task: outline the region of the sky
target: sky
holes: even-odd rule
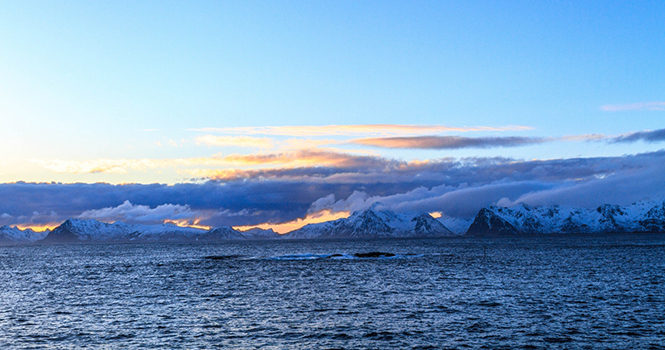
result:
[[[274,227],[282,232],[306,223],[339,218],[377,203],[390,210],[436,212],[448,217],[471,217],[486,205],[553,204],[592,207],[605,203],[620,204],[665,197],[665,5],[662,1],[510,1],[238,1],[155,2],[0,1],[0,225],[41,228],[53,227],[69,218],[92,218],[103,221],[152,224],[166,222],[201,226]]]

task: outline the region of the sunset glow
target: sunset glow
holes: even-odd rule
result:
[[[332,212],[329,210],[323,210],[315,213],[309,214],[303,219],[299,218],[295,220],[287,222],[273,224],[267,223],[257,225],[245,226],[236,226],[235,229],[242,231],[249,230],[255,228],[266,229],[271,229],[280,234],[284,234],[302,227],[306,225],[336,220],[341,218],[345,218],[349,216],[351,212]]]

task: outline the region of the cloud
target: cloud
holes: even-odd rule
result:
[[[524,126],[514,126],[492,127],[487,126],[465,127],[454,127],[439,125],[411,125],[389,124],[375,124],[373,125],[336,125],[314,126],[281,126],[247,127],[211,128],[191,129],[193,131],[210,132],[228,134],[236,134],[249,135],[253,134],[283,136],[295,136],[300,137],[321,136],[380,135],[417,135],[448,132],[502,131],[515,131],[530,130],[532,127]]]
[[[611,138],[611,137],[604,134],[586,134],[584,135],[568,135],[560,137],[559,139],[563,141],[584,142],[588,142],[605,141]]]
[[[220,180],[229,180],[259,176],[272,176],[282,169],[305,168],[315,167],[322,168],[342,168],[369,167],[374,170],[383,167],[400,167],[417,168],[418,164],[437,164],[438,160],[430,160],[407,162],[386,159],[373,154],[369,151],[355,150],[343,150],[335,148],[315,148],[323,144],[342,143],[334,140],[296,140],[290,139],[277,143],[282,146],[282,152],[263,152],[248,154],[215,155],[206,157],[164,159],[122,159],[52,160],[34,159],[28,160],[52,171],[63,173],[108,173],[125,174],[131,171],[144,171],[161,168],[172,168],[181,173],[189,174],[193,177]],[[616,136],[610,136],[602,134],[570,135],[556,138],[550,137],[520,137],[516,136],[498,137],[429,136],[364,138],[352,140],[347,142],[360,145],[388,148],[424,149],[450,149],[473,148],[517,147],[556,141],[626,143],[641,141],[656,142],[665,140],[665,129],[651,131],[642,131]],[[208,135],[199,138],[199,142],[214,145],[237,145],[270,148],[275,146],[271,139],[263,138],[224,136],[220,137]],[[313,145],[314,148],[293,148]],[[235,169],[231,167],[250,168],[256,169]]]
[[[487,184],[470,186],[464,183],[456,187],[443,185],[434,187],[430,189],[422,187],[403,193],[385,196],[371,196],[364,192],[355,192],[347,198],[332,202],[330,195],[323,197],[313,203],[311,210],[352,211],[364,210],[379,202],[381,207],[399,212],[426,212],[437,211],[448,217],[474,217],[482,207],[495,204],[510,205],[521,203],[536,205],[550,205],[557,204],[593,208],[605,203],[628,204],[647,198],[661,198],[665,196],[665,190],[661,187],[665,180],[665,165],[658,165],[643,169],[633,169],[620,172],[604,177],[594,177],[582,180],[570,180],[558,182],[549,182],[540,180],[514,181],[499,181]]]
[[[245,147],[267,149],[273,148],[274,144],[273,140],[269,138],[262,138],[242,136],[224,136],[204,135],[196,138],[196,142],[210,146],[224,146]]]
[[[665,102],[657,101],[653,101],[651,102],[642,102],[630,104],[616,105],[605,105],[601,107],[601,110],[610,112],[625,111],[665,111]]]
[[[121,221],[128,223],[134,222],[153,223],[162,223],[167,220],[173,221],[186,220],[194,220],[200,217],[201,213],[191,210],[190,205],[163,204],[153,208],[146,205],[135,205],[126,199],[122,204],[115,207],[108,207],[100,209],[86,210],[78,216],[79,218],[94,219],[107,222]]]
[[[644,197],[665,195],[665,151],[625,156],[542,160],[520,160],[499,157],[483,158],[444,158],[436,160],[408,162],[373,156],[361,156],[332,163],[328,166],[307,165],[302,167],[240,170],[232,176],[198,183],[160,184],[131,184],[115,185],[100,183],[91,184],[27,183],[23,182],[0,184],[0,214],[0,224],[43,223],[59,222],[84,214],[107,220],[157,220],[183,218],[188,220],[201,219],[200,224],[210,226],[243,226],[289,222],[323,210],[334,212],[351,211],[379,202],[398,211],[441,212],[447,216],[472,216],[482,207],[502,200],[506,203],[526,202],[530,204],[557,202],[584,206],[606,203],[629,203]]]
[[[346,167],[355,166],[359,164],[367,165],[381,163],[382,161],[379,157],[356,155],[334,151],[324,150],[300,150],[296,151],[264,154],[238,155],[230,155],[219,159],[229,164],[240,165],[254,165],[279,164],[293,166],[337,166]]]
[[[495,203],[502,198],[512,198],[516,201],[520,195],[534,191],[552,187],[554,185],[544,182],[534,181],[502,182],[471,186],[465,183],[455,187],[443,185],[430,188],[420,187],[407,192],[386,196],[370,196],[364,192],[357,191],[347,198],[331,203],[327,206],[318,205],[316,209],[321,210],[328,209],[332,211],[358,211],[367,209],[376,203],[380,204],[380,209],[388,209],[398,212],[430,212],[435,211],[450,217],[474,217],[481,208]]]
[[[525,194],[516,199],[513,203],[524,203],[534,205],[551,205],[555,204],[586,207],[591,208],[607,203],[626,205],[646,198],[659,199],[665,197],[665,189],[662,185],[665,181],[665,162],[644,168],[634,169],[627,169],[605,177],[596,177],[586,181],[575,182]]]
[[[420,136],[418,137],[399,137],[377,138],[367,138],[352,140],[351,143],[377,147],[388,148],[415,149],[451,149],[474,148],[516,147],[521,146],[544,143],[552,140],[551,139],[526,137],[475,137],[446,136]]]
[[[147,169],[164,168],[177,168],[199,166],[217,167],[240,166],[254,166],[279,165],[283,167],[320,166],[342,166],[347,167],[356,164],[364,164],[380,161],[378,157],[362,155],[356,155],[331,149],[312,149],[280,152],[276,153],[234,154],[225,156],[167,159],[104,159],[82,160],[45,160],[33,159],[29,161],[40,165],[47,169],[61,173],[126,173],[130,171],[143,171]]]
[[[298,218],[295,220],[276,224],[272,223],[265,223],[257,225],[239,226],[234,227],[235,229],[243,231],[255,228],[268,229],[272,229],[276,232],[282,234],[298,229],[306,225],[330,221],[348,217],[350,213],[341,211],[335,212],[328,210],[317,211],[319,212],[308,213],[305,218]]]
[[[60,173],[115,173],[122,174],[126,173],[130,170],[142,170],[159,167],[161,162],[148,159],[133,160],[123,159],[102,159],[78,161],[76,160],[47,160],[31,159],[30,162],[40,165],[49,170]]]
[[[635,132],[611,138],[609,142],[616,143],[630,143],[639,141],[650,142],[656,142],[665,141],[665,129],[658,129],[660,130],[649,131],[645,131]]]

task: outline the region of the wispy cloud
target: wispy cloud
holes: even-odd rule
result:
[[[605,141],[612,137],[604,134],[585,134],[583,135],[568,135],[560,137],[559,140],[565,141],[580,142],[584,142]]]
[[[196,143],[211,146],[223,146],[246,147],[253,148],[270,149],[274,147],[274,141],[269,138],[262,138],[242,136],[225,136],[205,135],[196,138]]]
[[[350,167],[358,165],[367,165],[377,162],[379,158],[375,156],[353,154],[331,148],[329,149],[308,149],[271,153],[233,154],[225,156],[219,155],[207,157],[165,159],[102,159],[80,160],[53,160],[33,159],[28,161],[42,166],[49,170],[60,173],[109,173],[124,174],[130,171],[143,171],[147,169],[166,168],[177,168],[184,172],[192,172],[185,167],[205,166],[210,167],[261,167],[270,166],[284,168],[319,166]]]
[[[109,173],[124,174],[131,170],[144,170],[150,168],[155,168],[160,167],[161,161],[146,159],[138,159],[134,160],[128,159],[105,159],[83,160],[47,160],[33,159],[29,161],[40,165],[49,170],[60,173]]]
[[[476,148],[516,147],[543,143],[553,140],[548,138],[518,137],[471,137],[449,136],[420,136],[418,137],[398,137],[376,138],[367,138],[352,140],[351,143],[384,148],[417,149],[451,149]]]
[[[421,135],[452,132],[504,131],[515,131],[530,130],[533,128],[526,126],[512,126],[494,127],[486,126],[464,127],[455,127],[439,125],[411,125],[389,124],[376,124],[372,125],[336,125],[314,126],[281,126],[247,127],[209,128],[191,129],[195,131],[226,134],[263,135],[308,137],[315,136],[343,136],[366,135],[380,135],[384,136],[397,135]]]
[[[649,131],[645,131],[635,132],[611,138],[609,142],[616,143],[630,143],[639,141],[650,142],[656,142],[665,141],[665,129],[658,129],[660,130]]]
[[[665,102],[657,101],[650,102],[642,102],[629,104],[609,105],[602,105],[601,110],[610,112],[627,111],[665,111]]]

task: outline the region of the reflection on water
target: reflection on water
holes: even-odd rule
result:
[[[655,235],[497,238],[461,238],[373,241],[327,241],[249,242],[222,244],[112,244],[0,247],[0,348],[212,348],[217,347],[279,349],[348,348],[549,348],[662,348],[665,338],[665,236]]]

